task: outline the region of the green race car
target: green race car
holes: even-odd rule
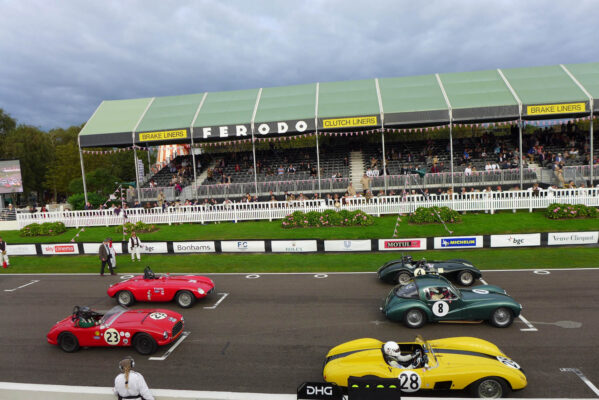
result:
[[[436,275],[426,275],[415,277],[405,285],[398,285],[394,287],[384,301],[381,310],[389,320],[403,322],[408,328],[418,328],[422,326],[428,321],[434,322],[441,321],[476,321],[487,320],[494,326],[504,328],[510,326],[514,318],[520,315],[522,306],[508,295],[504,289],[491,285],[480,285],[470,289],[457,289],[446,278]]]
[[[412,257],[408,255],[401,258],[389,261],[379,268],[377,272],[378,278],[387,283],[400,284],[405,284],[410,281],[413,276],[432,274],[442,275],[459,283],[464,286],[469,286],[473,284],[475,280],[480,278],[482,275],[479,269],[473,266],[469,261],[460,259],[454,259],[442,261],[428,261],[424,259],[415,262]]]

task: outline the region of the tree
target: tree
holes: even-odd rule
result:
[[[0,135],[5,135],[16,128],[16,122],[12,117],[11,119],[10,115],[5,113],[3,109],[0,108]]]

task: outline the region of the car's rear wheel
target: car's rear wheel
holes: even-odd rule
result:
[[[178,305],[183,308],[189,308],[193,305],[195,301],[195,297],[194,296],[190,291],[185,290],[183,291],[179,291],[176,295],[175,300]]]
[[[508,396],[510,390],[506,382],[502,378],[494,377],[486,377],[488,378],[483,378],[473,383],[471,387],[471,392],[474,397],[483,398],[500,398]]]
[[[74,352],[78,350],[80,346],[77,338],[71,332],[65,332],[60,334],[58,341],[59,347],[64,351],[68,353]]]
[[[511,325],[513,321],[514,316],[511,310],[505,307],[499,307],[493,311],[491,316],[490,321],[493,326],[501,328],[505,328]]]
[[[133,346],[137,352],[143,355],[147,355],[152,354],[157,350],[158,346],[156,342],[149,334],[143,333],[139,333],[134,336],[133,342]]]
[[[402,286],[407,284],[412,278],[411,274],[408,272],[404,271],[400,271],[395,274],[395,278],[394,281],[398,284],[402,285]]]
[[[119,291],[116,296],[117,298],[117,302],[121,305],[127,307],[133,304],[135,301],[134,297],[131,292],[127,290],[122,290],[124,291]]]
[[[466,286],[470,286],[473,284],[474,280],[474,276],[471,271],[466,270],[462,270],[458,275],[458,280],[461,285]]]
[[[405,313],[404,318],[404,323],[407,327],[415,329],[421,327],[425,324],[427,319],[425,313],[421,310],[417,308],[412,308]]]

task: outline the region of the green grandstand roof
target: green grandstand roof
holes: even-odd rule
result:
[[[336,129],[357,130],[375,127],[404,127],[443,124],[449,123],[449,107],[454,122],[488,122],[515,119],[519,117],[518,101],[522,101],[522,117],[528,119],[549,119],[589,115],[589,98],[578,85],[579,82],[594,99],[599,99],[599,63],[589,63],[561,66],[551,66],[457,73],[312,84],[223,92],[215,92],[177,96],[123,100],[103,101],[82,130],[79,137],[81,147],[112,146],[130,146],[135,132],[136,143],[151,145],[191,141],[200,142],[212,140],[243,139],[251,136],[266,137]],[[599,110],[599,101],[595,101],[595,110]]]

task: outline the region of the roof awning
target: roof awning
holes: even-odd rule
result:
[[[590,94],[594,101],[594,113],[599,113],[599,63],[588,63],[586,64],[566,64],[564,66],[586,90]]]
[[[319,130],[330,130],[365,129],[381,126],[380,116],[381,114],[375,81],[374,79],[356,81],[319,83],[318,110],[318,124]]]

